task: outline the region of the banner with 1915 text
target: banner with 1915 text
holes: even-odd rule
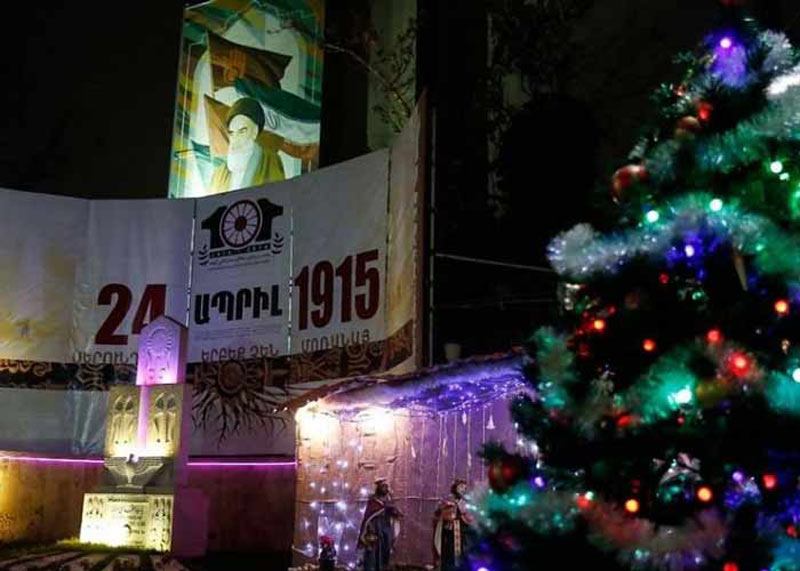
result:
[[[369,342],[385,339],[384,306],[386,275],[386,245],[389,160],[387,151],[380,151],[306,176],[293,195],[295,207],[294,225],[292,350],[293,354],[308,354],[347,346],[358,353],[357,347],[366,348]],[[326,192],[321,197],[319,189],[324,184]]]

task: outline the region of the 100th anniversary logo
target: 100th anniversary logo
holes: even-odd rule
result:
[[[202,266],[234,266],[268,261],[281,253],[285,245],[285,237],[283,233],[274,230],[275,223],[284,213],[284,207],[276,204],[265,198],[255,200],[245,199],[237,201],[228,206],[220,206],[201,222],[201,229],[208,231],[208,241],[198,249],[198,263]]]

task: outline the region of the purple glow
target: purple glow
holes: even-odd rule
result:
[[[69,458],[47,457],[17,456],[4,456],[0,456],[0,460],[4,460],[35,463],[54,464],[103,464],[103,460],[96,458]]]
[[[747,68],[747,51],[742,45],[735,42],[733,37],[729,36],[724,36],[719,41],[715,41],[711,44],[715,57],[712,70],[717,77],[724,83],[729,86],[740,87],[746,84],[750,79]]]
[[[545,484],[545,479],[540,476],[536,476],[534,479],[534,485],[539,488],[544,488]]]
[[[188,465],[194,467],[262,467],[266,468],[273,467],[296,467],[296,461],[259,461],[255,460],[249,461],[200,460],[196,461],[189,461]],[[14,456],[10,456],[0,455],[0,460],[4,460],[29,463],[54,464],[95,465],[102,465],[105,461],[101,458],[56,457]]]
[[[475,571],[490,571],[487,567],[481,566]]]
[[[735,482],[739,483],[743,482],[745,477],[743,472],[738,470],[732,474],[732,478]]]
[[[192,467],[296,467],[296,461],[244,461],[240,462],[212,461],[191,461],[187,464]]]

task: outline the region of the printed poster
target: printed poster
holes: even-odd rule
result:
[[[185,9],[173,141],[169,194],[173,198],[199,197],[291,179],[316,168],[319,150],[323,51],[321,45],[324,21],[323,0],[289,0],[254,2],[250,0],[213,0]]]
[[[186,324],[192,228],[194,205],[192,201],[153,200],[126,200],[86,201],[89,222],[80,228],[86,237],[86,249],[80,259],[73,300],[74,308],[70,362],[90,364],[136,364],[139,332],[159,315],[165,314],[180,323]]]
[[[252,190],[236,192],[197,201],[194,260],[193,264],[189,340],[189,362],[212,362],[276,357],[288,353],[289,295],[289,279],[292,242],[291,226],[292,218],[291,189],[284,185],[274,185]]]
[[[89,208],[86,200],[0,189],[0,226],[3,236],[0,246],[0,358],[34,361],[67,362],[71,359],[70,340],[73,307],[72,300],[78,264],[85,258],[86,232]]]

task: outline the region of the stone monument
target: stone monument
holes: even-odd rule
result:
[[[136,387],[118,386],[110,390],[107,420],[103,472],[98,491],[84,495],[80,540],[84,542],[172,552],[176,555],[191,557],[204,554],[206,549],[208,501],[200,491],[188,487],[187,461],[191,421],[191,388],[185,382],[185,369],[187,329],[167,316],[161,316],[148,325],[141,333],[139,344]]]

